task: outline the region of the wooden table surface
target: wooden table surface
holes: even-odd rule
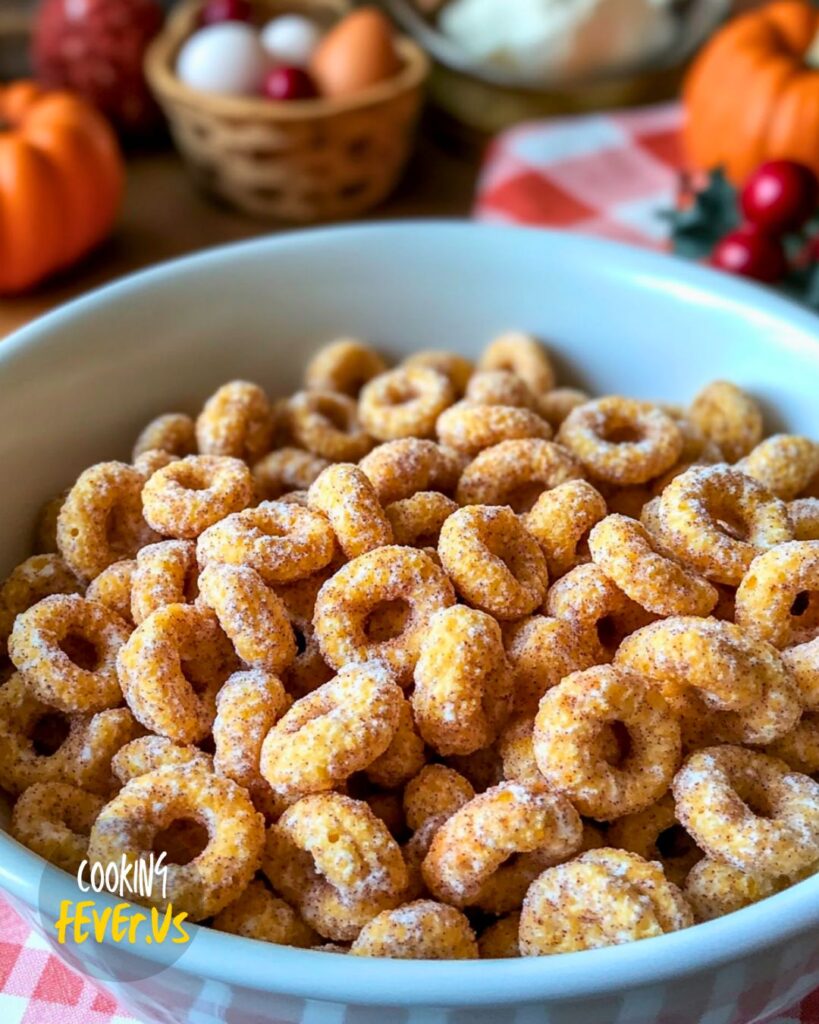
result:
[[[161,261],[211,246],[265,234],[282,228],[254,220],[215,203],[195,190],[179,157],[170,149],[153,154],[133,157],[129,160],[127,194],[114,236],[79,266],[28,295],[0,300],[0,337],[56,306],[120,276]],[[366,219],[434,217],[464,217],[470,212],[478,161],[449,151],[440,143],[424,136],[395,196]]]

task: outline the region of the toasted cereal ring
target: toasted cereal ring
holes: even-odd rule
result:
[[[481,959],[503,959],[521,957],[518,936],[521,916],[519,911],[515,911],[500,918],[484,930],[478,940],[479,954]]]
[[[742,870],[769,876],[793,874],[819,858],[819,784],[808,777],[791,771],[785,763],[763,754],[735,746],[705,748],[690,755],[674,779],[673,790],[679,819],[701,848],[711,857],[729,862]]]
[[[530,715],[519,715],[509,721],[502,731],[498,740],[497,747],[502,760],[504,780],[532,783],[544,782],[536,762],[533,743],[534,717]]]
[[[434,370],[448,379],[455,395],[459,397],[463,395],[474,370],[473,364],[466,358],[456,353],[440,350],[424,350],[412,354],[405,359],[402,365],[409,368],[423,367]]]
[[[526,408],[493,404],[482,405],[466,401],[461,401],[451,406],[440,415],[436,423],[436,431],[440,443],[473,457],[483,450],[508,440],[532,438],[550,439],[552,435],[551,427],[534,412]]]
[[[541,494],[529,512],[523,516],[523,525],[538,541],[546,559],[550,578],[555,579],[563,575],[577,563],[589,560],[588,549],[584,550],[584,541],[592,527],[607,515],[606,500],[592,485],[583,480],[569,480]]]
[[[159,608],[169,604],[181,604],[192,603],[198,595],[198,570],[195,544],[188,540],[168,540],[142,548],[137,554],[136,567],[133,573],[131,589],[131,609],[133,621],[138,625]]]
[[[106,606],[72,594],[48,596],[18,616],[9,643],[10,657],[33,693],[46,703],[64,712],[92,712],[115,706],[123,700],[116,669],[117,655],[130,634],[128,626]]]
[[[751,905],[777,892],[783,887],[781,880],[744,871],[724,861],[706,857],[693,866],[685,881],[684,894],[693,911],[696,922],[708,921]]]
[[[784,762],[794,771],[808,775],[815,775],[819,770],[819,715],[814,711],[805,711],[795,726],[789,731],[765,747],[766,753]]]
[[[368,453],[374,443],[360,419],[358,405],[351,397],[332,391],[309,390],[296,393],[288,401],[285,414],[290,431],[296,443],[319,457],[333,461],[356,462]]]
[[[401,499],[409,498],[419,491],[433,490],[450,493],[455,489],[461,470],[457,455],[432,441],[411,437],[388,442],[377,447],[361,460],[360,467],[374,486],[379,499],[384,506]]]
[[[245,664],[277,674],[287,667],[296,656],[296,643],[284,603],[253,568],[213,563],[204,567],[199,577],[199,602],[214,612],[222,629],[233,644],[236,653]]]
[[[35,553],[52,554],[58,552],[57,531],[57,524],[60,512],[67,497],[70,492],[66,489],[45,502],[38,512],[34,534],[34,545],[33,549]]]
[[[734,462],[746,455],[761,441],[763,432],[762,415],[755,401],[735,385],[725,381],[714,381],[697,394],[688,411],[688,416],[703,433],[720,447],[727,461]]]
[[[531,613],[543,602],[548,584],[548,572],[545,559],[536,540],[528,533],[510,508],[499,506],[467,506],[450,516],[441,529],[438,552],[444,567],[462,598],[478,608],[502,620],[515,619]]]
[[[609,820],[639,811],[651,805],[665,792],[680,762],[681,744],[679,723],[663,697],[636,675],[610,666],[599,666],[570,675],[546,693],[540,703],[533,734],[534,751],[539,770],[549,784],[572,800],[582,814],[601,820]],[[620,758],[613,764],[601,755],[601,735],[615,725],[627,735]]]
[[[409,683],[420,652],[422,639],[433,613],[456,603],[452,587],[444,572],[423,552],[407,547],[386,546],[367,553],[347,563],[321,588],[315,605],[314,626],[324,658],[333,668],[340,669],[349,663],[364,662],[376,659],[384,661],[400,683]],[[406,622],[395,635],[378,639],[371,637],[368,627],[373,614],[386,605],[389,609],[397,601],[401,610],[408,608]]]
[[[129,626],[134,626],[131,607],[133,579],[137,563],[134,558],[113,563],[100,573],[89,585],[85,595],[88,600],[105,605]]]
[[[660,615],[690,615],[707,616],[717,604],[719,594],[706,580],[660,554],[653,547],[650,535],[640,523],[625,516],[615,514],[608,516],[593,527],[589,536],[589,547],[593,560],[603,571],[627,596],[650,612]]]
[[[518,513],[529,511],[542,493],[568,480],[582,478],[584,471],[569,452],[552,442],[535,438],[502,441],[480,452],[464,470],[458,484],[456,497],[460,505],[509,505]]]
[[[425,745],[416,727],[410,703],[402,698],[400,706],[397,728],[389,745],[366,769],[367,778],[376,785],[391,789],[401,786],[414,776],[425,764]]]
[[[703,854],[678,822],[672,794],[666,793],[660,800],[641,811],[620,818],[611,824],[606,834],[608,841],[605,845],[630,851],[649,861],[660,863],[668,880],[681,888],[692,867],[700,861]]]
[[[137,469],[119,462],[105,462],[91,467],[82,473],[66,498],[59,515],[57,525],[58,549],[71,570],[82,579],[90,580],[114,562],[135,556],[138,549],[156,538],[143,517],[142,494],[144,478]]]
[[[182,413],[168,413],[157,417],[149,422],[139,435],[134,445],[132,456],[134,461],[146,452],[159,450],[181,457],[196,453],[197,447],[195,425],[191,417]]]
[[[338,392],[355,398],[364,384],[387,369],[386,364],[380,355],[370,346],[356,339],[342,338],[323,346],[312,358],[307,366],[304,377],[305,387],[311,390],[322,390]]]
[[[317,941],[318,936],[285,901],[271,892],[262,880],[253,880],[240,895],[217,914],[211,925],[217,930],[275,944],[308,949]]]
[[[364,926],[352,945],[350,952],[353,956],[384,957],[398,959],[439,960],[477,959],[479,954],[475,935],[466,916],[455,908],[429,900],[418,900],[404,904],[396,909],[383,911]]]
[[[536,862],[535,874],[544,867],[547,860],[554,863],[572,854],[579,848],[582,830],[579,816],[567,799],[548,790],[545,785],[504,782],[477,796],[447,819],[436,832],[422,867],[423,876],[428,887],[437,898],[458,907],[476,905],[486,908],[488,890],[492,895],[492,912],[505,913],[519,903],[531,878],[519,885],[528,865]],[[500,894],[506,897],[506,909],[497,909]],[[513,863],[504,864],[512,855],[517,855]]]
[[[439,541],[440,531],[447,518],[459,508],[457,503],[439,492],[431,491],[419,491],[413,496],[390,503],[384,510],[387,518],[391,525],[395,543],[402,546],[408,546],[436,550]]]
[[[91,828],[105,802],[103,798],[84,791],[75,786],[58,782],[33,783],[18,799],[13,809],[9,834],[49,862],[76,876],[86,856]]]
[[[274,424],[273,412],[264,390],[256,384],[238,380],[224,384],[207,400],[195,424],[196,438],[200,454],[208,456],[223,456],[254,462],[263,456],[271,447]]]
[[[737,624],[758,639],[767,641],[780,649],[806,643],[819,637],[819,617],[816,611],[816,593],[819,589],[819,541],[791,541],[777,546],[755,557],[736,592],[735,616]],[[807,596],[807,602],[797,604],[797,598],[803,594]]]
[[[677,425],[668,415],[655,405],[617,396],[607,396],[587,403],[572,410],[561,425],[557,440],[569,449],[594,478],[618,485],[642,484],[670,468],[678,459],[683,447],[682,435]]]
[[[247,886],[259,866],[264,840],[263,818],[254,808],[245,790],[231,780],[192,764],[160,768],[132,779],[100,813],[91,832],[88,854],[89,862],[136,864],[148,858],[157,835],[178,820],[193,820],[207,831],[206,846],[187,864],[167,862],[166,885],[154,887],[154,892],[134,897],[137,901],[160,907],[172,904],[175,912],[184,911],[193,922],[214,915],[238,897]]]
[[[692,468],[675,478],[662,493],[658,509],[662,543],[682,561],[713,581],[738,585],[754,557],[763,551],[794,538],[786,504],[772,495],[760,484],[727,465]]]
[[[253,484],[249,469],[241,460],[232,457],[213,455],[197,455],[178,460],[159,470],[146,482],[143,492],[146,518],[156,531],[164,536],[186,539],[196,538],[206,529],[232,513],[239,512],[250,504],[253,494]]]
[[[505,656],[501,631],[497,621],[486,613],[461,606],[455,606],[439,612],[432,617],[422,642],[420,656],[414,672],[415,687],[411,697],[412,707],[419,732],[426,742],[442,755],[471,753],[492,743],[508,713],[511,694],[511,671]]]
[[[159,449],[151,449],[141,454],[134,459],[133,466],[142,476],[145,481],[146,481],[157,472],[174,462],[179,461],[180,457]]]
[[[422,824],[401,847],[408,876],[408,883],[401,898],[404,902],[431,896],[421,873],[423,862],[428,853],[435,834],[446,819],[445,815],[431,818]]]
[[[819,711],[819,636],[815,639],[792,647],[781,652],[782,660],[791,674],[798,693],[801,704],[808,710]]]
[[[601,650],[596,638],[565,619],[535,615],[506,626],[504,632],[506,650],[512,673],[513,708],[519,713],[534,715],[542,695],[569,674],[590,667],[598,662]]]
[[[354,773],[365,769],[388,749],[397,731],[403,697],[401,691],[381,662],[348,665],[330,681],[296,702],[268,731],[261,746],[260,773],[280,800],[292,803],[305,795],[333,789]]]
[[[82,593],[82,585],[60,556],[56,554],[44,554],[31,556],[15,568],[0,586],[0,656],[5,655],[16,617],[45,597],[56,594]]]
[[[392,909],[400,903],[408,881],[407,871],[399,847],[386,828],[365,803],[337,793],[321,793],[305,797],[286,810],[279,821],[268,830],[262,869],[273,885],[292,904],[296,906],[304,920],[325,938],[345,941],[355,939],[363,927],[383,910]]]
[[[359,401],[359,414],[363,425],[370,435],[380,441],[388,441],[407,437],[426,438],[434,436],[436,419],[455,399],[455,394],[448,378],[435,370],[421,366],[412,367],[402,366],[373,378],[362,389]]]
[[[531,885],[523,903],[519,934],[520,951],[523,956],[549,955],[614,945],[655,936],[688,927],[693,924],[692,913],[679,889],[664,877],[661,867],[626,851],[603,848],[587,852],[574,860],[548,869]]]
[[[362,470],[353,465],[338,463],[325,469],[309,488],[308,495],[308,506],[328,518],[341,548],[348,558],[355,558],[367,552],[393,543],[393,532],[372,484]]]
[[[819,445],[807,438],[799,435],[775,434],[762,441],[744,458],[737,463],[735,468],[758,481],[769,491],[782,500],[791,501],[804,491],[819,470]]]
[[[164,737],[145,734],[123,745],[111,759],[111,770],[121,784],[125,785],[134,778],[163,767],[176,766],[195,763],[204,770],[213,770],[213,758],[194,745],[179,745]]]
[[[405,785],[403,796],[403,805],[408,827],[413,831],[417,831],[428,821],[432,819],[444,820],[475,797],[475,790],[466,778],[453,769],[441,764],[427,764]]]
[[[474,373],[467,383],[465,394],[467,401],[481,405],[497,405],[536,409],[539,402],[526,383],[512,371],[504,370],[485,370]]]
[[[330,463],[326,460],[311,453],[295,447],[284,447],[271,452],[256,463],[252,470],[256,490],[261,500],[276,500],[292,490],[306,490]]]
[[[296,642],[297,655],[282,675],[282,680],[288,693],[297,698],[305,695],[331,679],[334,673],[323,659],[313,625],[313,616],[316,598],[320,588],[333,573],[328,568],[297,582],[275,587],[276,591],[285,604]]]
[[[218,773],[234,780],[248,791],[257,809],[270,818],[275,818],[284,808],[282,801],[277,798],[259,771],[260,756],[264,739],[286,711],[290,702],[279,679],[271,673],[258,669],[234,673],[223,685],[216,698],[216,716],[213,724],[214,768]]]
[[[139,728],[130,712],[123,708],[102,711],[94,715],[78,714],[65,715],[34,697],[19,674],[14,674],[0,689],[0,772],[3,788],[15,796],[36,783],[64,782],[101,795],[110,794],[116,786],[110,770],[112,756],[139,733]]]
[[[232,669],[233,651],[211,610],[191,605],[171,604],[159,608],[140,624],[120,652],[118,663],[119,678],[126,701],[139,722],[151,731],[181,744],[200,742],[210,731],[216,710],[215,696]]]
[[[819,499],[814,497],[808,497],[795,500],[788,504],[788,511],[794,533],[794,539],[801,541],[819,540]]]
[[[536,408],[540,416],[552,426],[553,430],[557,431],[563,422],[574,409],[591,401],[591,396],[584,391],[572,388],[565,387],[563,388],[555,388],[539,396]]]
[[[555,374],[546,347],[539,341],[530,335],[519,332],[507,332],[496,337],[485,349],[478,363],[478,370],[506,370],[514,373],[524,381],[535,395],[539,396],[555,387]]]

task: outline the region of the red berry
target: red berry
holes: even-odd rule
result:
[[[764,282],[773,283],[783,278],[788,268],[784,250],[779,239],[768,234],[755,224],[746,224],[724,236],[713,251],[710,260],[711,265],[725,271]]]
[[[313,78],[303,69],[295,66],[279,66],[269,71],[264,84],[264,93],[269,99],[281,101],[299,100],[315,98],[318,94]]]
[[[210,25],[230,21],[236,21],[247,22],[251,20],[252,14],[252,6],[249,0],[208,0],[201,12],[200,19],[201,25]]]
[[[819,202],[819,183],[813,171],[805,165],[789,160],[776,160],[763,163],[747,180],[741,192],[740,199],[741,208],[747,219],[768,231],[778,233],[798,229],[813,215]]]

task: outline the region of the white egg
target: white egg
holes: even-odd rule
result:
[[[176,67],[177,74],[184,83],[200,91],[230,95],[247,95],[259,93],[270,65],[270,61],[254,28],[242,23],[230,21],[205,27],[193,34],[183,45],[178,55]]]
[[[288,65],[303,66],[307,65],[321,37],[321,32],[317,25],[309,19],[298,15],[281,15],[268,22],[261,31],[261,42],[267,53],[276,63]]]

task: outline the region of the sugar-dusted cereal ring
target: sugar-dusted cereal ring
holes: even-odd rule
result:
[[[788,511],[794,533],[794,539],[801,541],[819,540],[819,498],[810,497],[796,499],[788,504]]]
[[[795,541],[779,545],[755,557],[736,592],[735,620],[738,625],[759,639],[766,641],[781,649],[809,642],[819,636],[819,616],[816,609],[816,593],[819,589],[819,541]],[[804,594],[808,598],[802,603],[797,603],[797,598]]]
[[[727,465],[691,468],[671,482],[661,496],[658,511],[662,544],[682,561],[714,581],[738,586],[754,557],[763,551],[794,538],[786,504],[753,479]]]
[[[315,606],[314,625],[324,658],[333,667],[340,669],[351,662],[365,662],[374,659],[383,660],[403,685],[409,682],[420,652],[421,643],[433,613],[456,603],[452,587],[444,572],[422,551],[406,547],[386,546],[367,553],[347,563],[321,588]],[[389,637],[369,635],[372,615],[385,606],[389,609],[397,602],[401,611],[408,609],[405,621],[399,632]]]
[[[0,586],[0,657],[6,653],[8,641],[17,616],[45,597],[56,594],[82,593],[82,585],[60,556],[56,554],[43,554],[31,556],[15,568]]]
[[[58,553],[57,530],[57,525],[60,512],[69,492],[66,489],[44,503],[38,512],[34,534],[34,553]]]
[[[504,441],[479,453],[464,470],[459,481],[456,496],[459,504],[509,505],[518,513],[529,511],[542,493],[568,480],[582,478],[583,472],[579,464],[568,451],[553,442],[535,438]]]
[[[196,421],[195,430],[199,452],[203,455],[232,457],[253,463],[262,457],[271,447],[274,424],[273,412],[264,390],[254,383],[238,380],[223,385],[208,399]]]
[[[370,346],[356,339],[342,338],[323,346],[313,357],[307,365],[304,378],[305,387],[312,390],[326,390],[338,392],[355,398],[365,383],[386,370],[386,364],[380,355]]]
[[[129,626],[134,625],[131,608],[133,579],[137,564],[134,558],[113,563],[100,573],[89,585],[85,595],[88,600],[105,605]]]
[[[661,863],[667,878],[681,888],[692,867],[700,861],[703,855],[695,843],[682,827],[677,819],[673,797],[668,792],[660,800],[641,811],[623,817],[612,823],[606,834],[607,841],[606,845],[627,850],[637,854],[648,861]]]
[[[472,362],[459,354],[442,350],[424,350],[412,354],[404,360],[403,366],[411,368],[424,367],[434,370],[448,379],[456,396],[463,396],[474,369]]]
[[[84,791],[75,786],[58,782],[33,783],[15,802],[10,825],[10,835],[51,863],[72,874],[76,874],[86,856],[91,828],[105,802],[103,798]]]
[[[485,349],[478,363],[478,370],[506,370],[514,373],[524,381],[535,395],[539,396],[555,387],[555,374],[545,346],[532,336],[519,332],[509,332],[496,337]]]
[[[325,517],[298,505],[280,502],[264,502],[256,507],[228,516],[204,532],[198,542],[196,553],[201,566],[213,562],[252,567],[267,583],[276,584],[300,580],[322,569],[329,564],[334,555],[335,539],[331,527]]]
[[[396,501],[413,496],[417,491],[434,490],[449,494],[454,491],[461,471],[460,463],[456,454],[432,441],[411,437],[388,442],[377,447],[361,460],[360,467],[374,486],[379,499],[384,506]]]
[[[204,770],[213,770],[213,757],[193,745],[179,745],[164,737],[145,734],[123,745],[111,759],[111,769],[120,783],[124,785],[132,779],[163,767],[176,766],[195,763]]]
[[[248,567],[213,563],[204,567],[199,577],[199,601],[214,612],[222,629],[232,643],[239,658],[249,666],[261,668],[275,674],[279,673],[291,663],[296,654],[296,644],[285,604],[255,570]]]
[[[478,939],[479,953],[481,959],[503,959],[520,957],[519,939],[520,911],[515,911],[500,918],[484,930]]]
[[[153,892],[137,898],[141,902],[161,907],[171,903],[175,912],[185,911],[193,922],[215,915],[242,893],[259,867],[264,840],[263,818],[254,808],[245,790],[231,780],[192,764],[161,768],[132,779],[99,814],[91,832],[88,854],[89,862],[135,864],[148,858],[158,834],[180,820],[193,820],[207,832],[205,847],[189,862],[184,864],[168,862],[164,897],[162,886],[155,886]]]
[[[146,519],[156,531],[164,536],[185,539],[195,539],[206,529],[232,513],[238,512],[250,505],[253,495],[253,484],[250,472],[245,463],[234,457],[214,455],[195,455],[178,460],[153,474],[144,486],[143,497]]]
[[[589,560],[588,550],[584,551],[584,541],[592,527],[607,515],[606,500],[592,485],[583,480],[569,480],[541,494],[531,509],[523,518],[524,526],[538,541],[546,559],[550,578],[555,579],[565,574],[577,563]]]
[[[535,538],[527,531],[509,507],[476,505],[462,508],[447,519],[441,530],[438,551],[443,565],[459,593],[468,603],[502,620],[516,619],[531,613],[543,602],[548,584],[548,572],[545,559]]]
[[[158,609],[140,624],[120,652],[118,668],[123,695],[138,721],[148,729],[181,744],[200,742],[210,731],[215,714],[216,694],[231,671],[234,656],[230,643],[220,628],[216,617],[210,610],[190,605],[172,604]]]
[[[491,405],[512,406],[533,409],[537,407],[538,401],[526,383],[512,371],[504,370],[484,370],[474,373],[467,384],[465,396],[468,401],[482,405]]]
[[[411,367],[403,366],[379,375],[367,383],[362,390],[359,401],[359,413],[363,426],[371,436],[383,442],[407,437],[426,438],[434,436],[436,419],[455,399],[455,393],[448,378],[435,370],[421,366]]]
[[[468,754],[493,743],[509,711],[512,681],[510,667],[505,656],[501,631],[497,621],[486,613],[459,605],[439,612],[432,618],[422,642],[421,653],[414,674],[415,685],[411,699],[416,723],[423,739],[441,755]]]
[[[763,432],[762,415],[755,401],[735,385],[725,381],[715,381],[698,393],[688,411],[688,417],[701,429],[704,434],[718,445],[729,462],[734,462],[746,455],[761,441]]]
[[[493,404],[482,405],[469,401],[461,401],[449,407],[437,419],[436,430],[440,443],[471,456],[476,456],[481,451],[508,440],[532,438],[549,439],[552,435],[551,427],[534,412],[526,408]]]
[[[145,481],[146,481],[157,472],[174,462],[178,461],[180,457],[160,449],[150,449],[138,455],[134,460],[133,466],[142,476]]]
[[[584,391],[568,387],[552,389],[539,397],[536,408],[542,418],[548,422],[556,432],[563,422],[574,409],[589,402],[591,396]]]
[[[91,467],[82,473],[66,498],[58,517],[57,538],[60,552],[71,570],[82,579],[91,580],[113,562],[134,557],[139,548],[157,539],[143,517],[142,493],[144,478],[136,468],[118,462],[105,462]]]
[[[392,527],[395,544],[437,550],[441,528],[448,517],[460,507],[455,501],[436,491],[419,491],[413,496],[393,502],[384,509],[386,516]]]
[[[261,746],[260,772],[276,795],[291,803],[305,795],[333,789],[354,773],[365,769],[387,750],[397,731],[403,695],[382,662],[348,665],[332,680],[296,702],[268,731]]]
[[[149,422],[139,435],[134,445],[132,457],[135,460],[146,452],[158,450],[170,453],[175,456],[182,457],[196,453],[197,447],[195,425],[191,417],[182,413],[167,413],[159,416]]]
[[[574,860],[548,869],[531,886],[523,903],[519,933],[520,951],[523,956],[549,955],[614,945],[656,936],[688,927],[694,923],[692,913],[680,890],[665,878],[661,867],[626,851],[605,848],[586,852]]]
[[[93,712],[116,706],[122,699],[116,666],[118,653],[130,634],[129,627],[104,605],[71,594],[48,596],[17,617],[9,643],[10,657],[33,693],[46,703],[65,712]]]
[[[651,536],[639,522],[625,516],[615,514],[608,516],[593,527],[589,536],[589,547],[593,560],[603,571],[627,596],[650,612],[659,615],[690,615],[707,616],[718,602],[718,592],[706,580],[657,552],[653,546]]]
[[[683,447],[682,433],[671,417],[653,404],[616,396],[607,396],[587,403],[572,410],[561,425],[557,440],[569,449],[594,478],[618,485],[641,484],[669,469],[678,459]]]
[[[491,887],[494,904],[505,887],[511,904],[499,913],[513,909],[522,897],[526,886],[520,891],[520,878],[528,863],[535,861],[541,870],[547,860],[555,863],[575,852],[580,846],[582,830],[579,816],[567,799],[548,790],[545,785],[504,782],[479,795],[453,814],[437,831],[422,866],[423,875],[429,889],[438,898],[457,907],[476,905],[485,907],[487,889]],[[512,863],[503,863],[514,855],[518,855]]]
[[[313,625],[313,616],[316,599],[321,586],[332,575],[331,566],[298,582],[277,586],[276,591],[285,604],[296,641],[297,654],[295,658],[281,676],[288,693],[297,698],[305,695],[329,680],[334,674],[323,658]]]
[[[723,746],[703,749],[690,755],[674,779],[673,790],[679,819],[701,848],[711,857],[728,862],[742,870],[772,876],[794,874],[819,858],[819,784],[807,776],[791,771],[786,764],[766,755],[739,747]]]
[[[308,949],[317,941],[317,935],[287,902],[274,894],[260,878],[250,882],[245,890],[215,916],[211,926],[217,930],[275,944]]]
[[[306,490],[329,464],[328,460],[319,457],[305,450],[293,447],[284,447],[271,452],[256,463],[252,471],[257,493],[262,500],[275,500],[294,490]]]
[[[296,443],[319,457],[333,461],[357,462],[373,447],[373,441],[359,417],[359,407],[353,399],[345,395],[330,391],[309,390],[296,393],[288,400],[285,415],[289,429]]]
[[[685,881],[684,894],[693,911],[696,922],[708,921],[751,905],[779,891],[782,887],[782,880],[741,870],[725,861],[705,857],[693,866]]]
[[[391,789],[401,786],[414,776],[424,765],[426,759],[424,742],[417,729],[410,703],[406,700],[402,699],[399,711],[398,723],[393,737],[385,751],[369,764],[366,770],[367,778],[376,785]]]
[[[665,792],[680,762],[681,752],[680,726],[675,715],[661,695],[635,674],[608,666],[599,666],[570,675],[544,695],[535,720],[534,749],[538,767],[549,784],[570,798],[584,815],[600,820],[609,820],[639,811],[651,805]],[[621,755],[613,764],[604,755],[600,738],[613,728],[618,739],[622,734]]]
[[[322,793],[305,797],[286,810],[279,821],[268,830],[262,868],[276,890],[298,909],[304,920],[325,938],[344,941],[354,940],[365,925],[383,911],[394,908],[400,903],[408,881],[407,870],[399,847],[386,828],[365,803],[337,793]]]
[[[393,543],[393,532],[373,486],[363,471],[356,466],[343,463],[339,463],[324,470],[309,488],[308,495],[308,506],[315,511],[325,515],[330,523],[340,546],[348,558],[355,558],[371,550]]]
[[[398,959],[441,960],[477,959],[479,954],[475,935],[466,916],[455,908],[430,900],[417,900],[379,914],[363,928],[353,943],[350,952],[353,956],[384,957]]]
[[[791,501],[804,491],[819,470],[819,444],[799,435],[775,434],[762,441],[743,459],[736,464],[736,469],[757,480],[769,491],[782,500]]]
[[[543,777],[538,768],[534,753],[533,733],[534,729],[534,717],[530,715],[519,715],[509,721],[502,731],[498,740],[497,747],[502,760],[504,779],[528,783],[543,782]]]
[[[189,540],[168,540],[142,548],[137,556],[131,587],[131,609],[133,621],[138,625],[159,608],[169,604],[193,603],[198,594],[198,572],[195,543]]]
[[[427,764],[405,786],[403,797],[404,810],[408,827],[415,832],[429,820],[438,819],[444,820],[471,800],[476,795],[473,787],[465,777],[453,769],[441,764]]]
[[[512,671],[514,709],[519,713],[534,714],[542,695],[569,674],[589,667],[598,662],[601,651],[595,635],[566,619],[535,615],[505,626],[504,633],[507,655]]]

